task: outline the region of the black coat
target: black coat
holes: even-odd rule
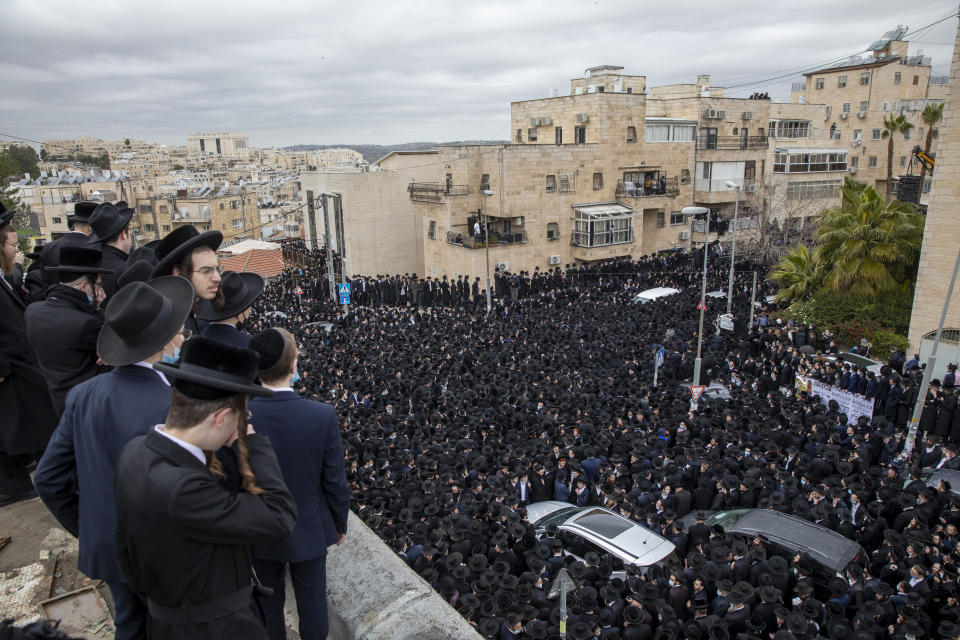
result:
[[[953,393],[948,393],[944,392],[939,399],[939,411],[933,432],[937,435],[945,438],[950,435],[951,427],[957,406],[957,396]]]
[[[86,293],[60,284],[51,287],[46,300],[31,304],[27,309],[25,316],[29,341],[35,352],[40,369],[46,380],[57,416],[63,413],[67,391],[109,368],[97,365],[97,340],[103,321],[101,315],[87,302]]]
[[[68,393],[65,412],[38,465],[34,480],[37,490],[45,505],[67,531],[79,538],[78,568],[87,576],[111,583],[123,579],[115,558],[116,513],[113,487],[116,461],[127,442],[165,420],[171,399],[171,389],[156,371],[137,365],[127,365],[82,383]]]
[[[279,465],[267,437],[257,433],[248,437],[249,463],[264,494],[230,493],[192,453],[155,430],[130,441],[118,459],[115,486],[117,509],[117,559],[132,588],[153,602],[170,608],[188,602],[200,605],[249,587],[252,577],[249,545],[285,536],[292,532],[297,514],[294,502],[283,481]],[[201,624],[173,625],[151,617],[148,621],[147,636],[153,639],[205,638],[229,640],[268,638],[257,617],[247,608]]]
[[[116,247],[105,244],[101,244],[102,256],[101,266],[111,270],[111,273],[102,275],[103,290],[106,296],[104,304],[117,292],[117,279],[125,269],[127,265],[128,254]]]
[[[42,451],[56,426],[57,421],[46,382],[38,368],[35,355],[28,342],[25,321],[26,304],[20,293],[0,282],[0,379],[0,405],[3,415],[0,425],[0,452],[15,455]]]
[[[243,348],[248,348],[250,340],[252,336],[239,330],[233,325],[220,322],[213,322],[201,329],[200,334],[205,337]]]

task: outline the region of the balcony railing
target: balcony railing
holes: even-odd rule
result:
[[[410,200],[415,201],[440,204],[444,202],[444,196],[456,196],[467,195],[471,193],[469,185],[457,185],[432,182],[411,182],[407,189],[410,194]]]
[[[495,231],[490,231],[488,235],[489,239],[489,245],[492,247],[519,244],[526,244],[528,240],[526,231],[512,231],[508,233]],[[460,231],[452,230],[447,232],[447,242],[451,244],[461,245],[465,248],[472,249],[481,249],[485,247],[483,236],[478,241],[470,234],[465,231]]]
[[[618,180],[616,190],[616,198],[632,198],[666,196],[675,196],[679,195],[679,188],[678,177],[673,177],[666,177],[659,181],[654,181],[650,186],[646,187],[640,183]]]
[[[695,191],[708,192],[729,192],[732,200],[734,197],[734,190],[725,183],[731,182],[741,187],[741,197],[743,192],[750,193],[757,191],[757,183],[754,179],[736,178],[728,178],[706,179],[698,177],[695,182]]]
[[[766,149],[768,146],[768,136],[750,136],[746,137],[738,136],[701,136],[698,141],[698,149],[703,150],[729,150],[752,149]]]

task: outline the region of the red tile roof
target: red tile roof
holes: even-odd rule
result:
[[[237,272],[251,272],[256,273],[265,278],[275,277],[283,271],[284,267],[281,249],[266,250],[256,249],[239,254],[220,258],[220,264],[225,271],[229,270]]]

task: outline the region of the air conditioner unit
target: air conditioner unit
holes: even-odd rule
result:
[[[579,123],[585,123],[589,121],[589,116],[590,115],[581,113],[576,115],[576,121]]]
[[[538,126],[539,124],[540,119],[536,117],[532,117],[534,118],[531,118],[531,126],[534,127]]]
[[[679,239],[683,241],[689,240],[690,238],[690,233],[689,229],[684,231],[679,232]]]
[[[742,119],[746,121],[752,119],[752,112],[743,112],[742,115]]]
[[[558,255],[551,255],[549,258],[549,264],[554,265],[556,265],[560,263],[560,256]]]
[[[854,167],[852,166],[848,168],[849,173],[852,174],[856,174],[857,172],[857,167]]]
[[[717,110],[713,109],[708,109],[705,113],[705,118],[708,119],[715,119],[719,116],[716,114],[718,114]]]
[[[867,113],[866,111],[859,111],[857,114],[858,118],[862,118],[866,117]]]
[[[519,217],[514,217],[512,220],[512,224],[516,226],[523,226],[524,221],[524,217],[522,216],[517,216]]]
[[[848,118],[849,114],[849,112],[842,112],[840,115],[840,119],[842,119],[844,120]]]
[[[499,271],[507,271],[509,268],[509,263],[504,261],[505,262],[498,262],[496,265],[496,269]]]

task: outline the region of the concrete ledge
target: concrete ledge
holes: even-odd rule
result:
[[[327,593],[329,610],[330,636],[339,640],[446,640],[451,639],[482,640],[478,632],[351,511],[349,517],[347,538],[343,545],[330,548],[327,559]]]

